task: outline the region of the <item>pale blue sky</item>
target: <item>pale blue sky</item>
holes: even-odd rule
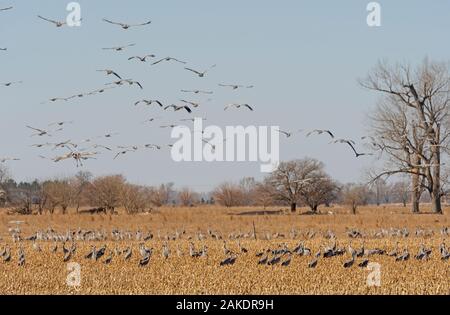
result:
[[[446,62],[449,58],[450,2],[409,0],[379,1],[382,8],[382,27],[370,29],[366,23],[366,5],[370,2],[361,0],[327,1],[198,0],[124,1],[111,0],[81,1],[83,24],[81,28],[57,28],[35,17],[39,14],[52,19],[65,20],[67,1],[55,0],[26,1],[0,0],[0,7],[15,6],[14,10],[0,13],[0,47],[8,47],[8,52],[0,52],[0,82],[24,80],[23,84],[8,88],[0,87],[0,156],[18,156],[22,161],[7,163],[16,178],[26,180],[73,174],[77,169],[71,161],[59,164],[39,159],[38,154],[53,156],[58,153],[29,147],[32,143],[70,139],[75,141],[109,132],[120,132],[119,137],[101,143],[108,145],[126,145],[150,143],[170,143],[170,131],[158,128],[159,124],[174,123],[188,115],[161,112],[158,108],[133,107],[133,103],[142,98],[156,98],[171,104],[184,96],[179,90],[185,88],[211,89],[216,92],[212,100],[195,113],[208,118],[207,124],[224,125],[279,125],[286,130],[329,128],[338,136],[357,139],[363,135],[367,124],[365,117],[376,102],[376,95],[362,89],[355,82],[380,60],[419,62],[426,56]],[[113,161],[112,154],[105,154],[95,161],[88,161],[85,168],[97,175],[123,172],[131,181],[144,184],[154,184],[173,181],[179,186],[190,185],[199,190],[207,190],[224,180],[237,180],[243,176],[261,177],[258,163],[173,163],[168,150],[159,152],[144,151]],[[374,163],[370,158],[356,160],[346,146],[329,145],[326,137],[299,137],[281,140],[281,158],[285,160],[307,156],[318,158],[326,163],[328,172],[340,181],[358,181],[364,169]],[[65,103],[39,104],[46,99],[66,96],[99,88],[112,80],[94,70],[111,67],[124,76],[139,80],[146,89],[124,88],[109,91],[104,94]],[[153,53],[160,57],[171,56],[188,61],[190,66],[201,69],[217,64],[216,68],[204,79],[196,78],[176,64],[163,64],[156,67],[127,61],[129,55]],[[75,120],[55,139],[34,139],[25,125],[45,128],[49,123],[61,120]],[[102,18],[134,23],[152,20],[151,26],[126,31],[102,22]],[[237,111],[223,112],[223,106],[230,102],[244,102],[255,106],[255,113]],[[256,89],[235,92],[218,88],[217,83],[254,84]],[[131,43],[138,44],[123,53],[102,51],[101,48]],[[140,121],[155,116],[165,117],[151,126],[143,126]],[[202,100],[206,97],[189,97],[193,100]]]

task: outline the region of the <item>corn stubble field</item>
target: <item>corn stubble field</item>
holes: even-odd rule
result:
[[[195,208],[165,208],[151,214],[131,216],[121,215],[96,215],[10,216],[0,213],[0,249],[9,244],[12,256],[11,262],[0,262],[0,294],[443,294],[450,295],[450,272],[449,261],[440,260],[439,247],[445,238],[439,232],[440,228],[450,226],[450,217],[446,208],[444,215],[423,214],[411,216],[406,209],[398,207],[366,207],[359,210],[359,215],[348,215],[346,210],[339,207],[331,208],[332,214],[312,216],[286,213],[274,215],[239,215],[256,209],[228,209],[199,207]],[[21,241],[27,262],[21,267],[17,262],[18,244],[12,242],[8,230],[14,220],[25,221],[20,225],[24,236],[50,227],[63,234],[67,229],[75,230],[79,228],[110,231],[115,228],[132,231],[151,231],[155,236],[144,244],[149,248],[154,248],[148,266],[140,267],[139,241],[89,241],[77,242],[77,249],[70,261],[81,264],[81,286],[71,288],[65,283],[69,272],[60,247],[56,253],[51,252],[54,242],[39,242],[41,251],[36,251],[31,241]],[[346,248],[350,245],[358,250],[364,242],[365,248],[382,248],[388,252],[394,250],[398,241],[400,252],[406,247],[411,254],[409,261],[397,262],[387,255],[376,255],[368,257],[369,261],[379,263],[381,268],[381,286],[367,286],[367,279],[371,271],[356,264],[349,269],[342,266],[349,258],[348,254],[330,258],[319,258],[316,268],[307,268],[316,252],[331,242],[322,235],[329,229],[336,234],[338,247]],[[289,265],[259,265],[256,253],[286,246],[291,250],[301,242],[312,251],[310,256],[293,255]],[[84,258],[93,245],[99,247],[105,245],[109,249],[133,247],[133,256],[126,262],[123,257],[112,255],[112,263],[105,264],[102,259],[95,261]],[[208,235],[207,229],[220,233],[226,241],[226,248],[235,253],[236,260],[233,265],[219,266],[220,262],[225,259],[224,242],[210,237],[199,240],[198,233]],[[369,232],[390,228],[407,228],[411,233],[409,237],[372,237]],[[422,244],[433,250],[430,259],[423,261],[413,259]],[[192,258],[189,254],[189,245],[191,241],[197,249],[207,246],[207,256]],[[367,233],[364,238],[350,239],[346,232],[350,229],[357,229]],[[174,234],[176,230],[186,230],[185,234],[175,240],[164,241],[164,236]],[[436,231],[433,235],[413,235],[417,228]],[[169,257],[164,259],[162,248],[166,242],[170,251]],[[238,240],[229,238],[230,234],[248,234]],[[249,236],[255,223],[257,239]],[[242,254],[238,243],[249,251]],[[289,235],[294,230],[299,232],[294,238]],[[307,232],[316,234],[312,238],[305,236]],[[183,252],[181,256],[177,254],[178,248]],[[273,236],[267,241],[268,234]]]

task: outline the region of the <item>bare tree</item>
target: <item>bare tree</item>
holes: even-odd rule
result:
[[[218,187],[214,190],[213,195],[214,200],[221,205],[227,207],[233,207],[242,205],[243,194],[239,186],[231,183],[223,183]]]
[[[356,214],[357,208],[359,206],[366,205],[369,199],[369,190],[366,185],[358,184],[348,184],[343,187],[341,192],[342,198],[342,203],[351,207],[352,214]]]
[[[239,184],[242,194],[242,202],[241,200],[242,205],[249,206],[253,204],[254,204],[256,183],[255,179],[252,177],[243,177],[245,178],[241,179]]]
[[[84,196],[87,189],[88,188],[93,176],[90,172],[81,171],[76,174],[74,180],[72,181],[74,188],[73,186],[74,192],[74,200],[76,208],[76,212],[78,213]]]
[[[179,191],[177,195],[178,197],[179,203],[185,207],[193,206],[195,204],[199,202],[199,198],[198,194],[187,187],[185,187]]]
[[[10,177],[9,171],[5,165],[0,164],[0,186],[2,186]]]
[[[313,212],[316,212],[320,204],[327,203],[335,197],[337,186],[325,172],[323,163],[317,160],[309,158],[280,163],[278,169],[272,173],[268,180],[273,187],[274,193],[274,199],[290,204],[291,212],[295,212],[299,202],[303,202],[309,206]]]
[[[274,198],[275,192],[272,184],[266,180],[261,183],[257,183],[255,189],[254,196],[255,200],[255,204],[260,205],[262,205],[266,210],[266,208],[274,203]]]
[[[150,199],[153,204],[157,207],[160,207],[169,203],[173,192],[173,183],[169,183],[167,184],[163,184],[161,185],[157,188],[150,188]]]
[[[126,184],[125,178],[121,175],[114,175],[110,176],[106,176],[94,179],[89,187],[89,197],[91,204],[105,209],[105,211],[109,210],[113,214],[116,208],[122,205],[122,201],[123,191]]]
[[[6,167],[2,165],[0,165],[0,206],[5,206],[7,202],[7,193],[3,186],[7,179],[9,179],[9,173]]]
[[[122,195],[122,202],[125,209],[128,214],[134,214],[145,211],[147,207],[147,200],[148,200],[145,187],[129,184],[125,184],[123,188]]]
[[[319,172],[311,177],[311,181],[301,189],[300,193],[301,197],[301,201],[305,204],[308,205],[313,213],[317,213],[319,206],[323,204],[328,205],[336,199],[339,188],[337,184],[323,171],[319,171]]]
[[[404,181],[399,181],[392,184],[391,189],[392,194],[398,202],[402,203],[403,206],[406,207],[407,203],[410,198],[411,191],[409,182],[402,180]]]
[[[382,93],[384,105],[377,108],[374,116],[374,147],[388,156],[389,162],[383,170],[374,175],[374,179],[400,174],[409,174],[412,178],[412,193],[413,213],[418,211],[418,196],[422,189],[428,190],[431,198],[433,213],[442,213],[441,198],[443,194],[441,178],[442,153],[448,153],[448,144],[450,136],[449,121],[450,85],[449,64],[432,62],[425,59],[421,65],[413,70],[409,65],[399,64],[393,67],[381,62],[369,74],[366,79],[360,81],[363,87]]]
[[[48,180],[49,181],[45,181],[42,185],[42,199],[40,199],[45,201],[46,202],[40,206],[44,206],[47,209],[50,214],[53,214],[55,210],[60,204],[60,199],[58,196],[58,184],[56,181]],[[40,207],[39,211],[42,211],[42,208]]]

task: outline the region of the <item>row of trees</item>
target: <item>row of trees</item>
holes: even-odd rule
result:
[[[104,211],[113,213],[121,206],[130,214],[142,212],[166,205],[180,205],[185,207],[202,204],[218,204],[226,207],[247,206],[289,206],[294,212],[298,205],[309,206],[312,212],[317,212],[319,206],[337,203],[348,205],[354,213],[359,205],[389,203],[393,202],[406,204],[410,194],[409,187],[406,182],[387,183],[380,179],[372,187],[362,184],[350,184],[342,185],[333,180],[325,171],[323,163],[313,159],[304,159],[282,163],[276,171],[260,182],[252,178],[244,178],[238,183],[223,183],[210,193],[200,194],[189,188],[175,190],[173,184],[163,184],[157,187],[140,186],[128,183],[122,175],[105,176],[94,178],[89,172],[80,172],[72,177],[26,183],[17,183],[8,176],[6,169],[0,167],[0,189],[3,193],[3,202],[0,198],[0,206],[8,205],[14,207],[21,213],[28,214],[35,212],[41,214],[45,212],[53,213],[57,210],[65,214],[71,207],[77,212],[88,210]]]
[[[370,204],[381,205],[379,204],[399,203],[406,207],[411,195],[410,185],[405,181],[399,181],[388,183],[381,178],[370,184],[340,184],[334,180],[325,172],[323,163],[314,159],[305,158],[305,159],[281,163],[278,169],[261,182],[257,182],[252,178],[244,178],[237,184],[225,183],[216,188],[213,193],[214,199],[218,203],[226,207],[239,206],[261,206],[265,207],[275,205],[288,206],[295,212],[298,205],[309,207],[312,213],[316,213],[320,205],[330,206],[331,202],[349,206],[352,212],[356,213],[357,206]]]
[[[35,211],[40,214],[45,212],[54,213],[57,208],[65,215],[70,207],[75,209],[77,213],[84,208],[96,207],[97,211],[101,211],[114,213],[118,207],[124,207],[127,213],[135,213],[150,210],[153,206],[158,207],[169,203],[173,193],[173,184],[164,184],[157,187],[145,187],[128,183],[123,175],[116,175],[93,178],[92,174],[85,172],[80,172],[75,176],[67,178],[61,178],[39,182],[37,180],[31,183],[17,183],[8,177],[4,167],[0,172],[0,188],[4,192],[3,205],[17,206],[17,211],[27,215]],[[180,201],[184,204],[188,203],[185,190],[179,193]],[[195,201],[193,192],[189,197],[189,203]]]

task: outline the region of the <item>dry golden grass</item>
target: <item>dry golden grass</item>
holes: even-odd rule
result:
[[[111,250],[117,246],[123,249],[132,244],[134,252],[130,261],[125,262],[122,257],[115,257],[110,265],[103,264],[104,257],[98,262],[83,259],[93,243],[78,241],[78,251],[71,261],[81,264],[81,285],[78,289],[67,286],[66,279],[69,273],[61,251],[55,254],[50,253],[51,242],[41,243],[42,252],[33,251],[31,242],[23,242],[26,258],[26,266],[17,266],[17,245],[10,242],[7,230],[12,220],[26,221],[21,227],[25,236],[38,230],[51,227],[60,232],[70,229],[104,229],[109,232],[113,228],[149,231],[158,234],[174,233],[176,229],[185,229],[188,236],[210,228],[226,236],[232,232],[251,232],[253,221],[259,235],[278,232],[288,234],[292,228],[299,230],[313,229],[323,231],[330,229],[337,233],[339,246],[347,247],[349,240],[345,233],[346,228],[356,228],[367,231],[393,227],[407,227],[413,231],[418,227],[437,230],[445,226],[450,226],[450,218],[448,210],[442,215],[423,214],[413,216],[401,207],[371,207],[361,209],[358,215],[348,215],[346,210],[338,207],[322,211],[333,211],[335,215],[310,216],[293,214],[254,216],[243,216],[239,213],[256,209],[165,208],[148,215],[128,216],[92,215],[14,216],[0,215],[0,234],[4,240],[0,244],[8,243],[12,247],[13,261],[7,264],[0,261],[0,294],[450,294],[450,273],[449,262],[440,261],[438,248],[443,238],[437,233],[432,237],[424,239],[413,236],[400,240],[401,249],[407,245],[411,255],[416,254],[422,242],[433,249],[430,261],[416,261],[413,257],[407,262],[395,262],[394,258],[386,256],[373,256],[368,259],[381,265],[381,287],[369,287],[366,282],[369,270],[355,266],[345,270],[342,265],[348,256],[320,259],[316,269],[308,269],[307,264],[313,258],[294,256],[290,267],[274,266],[258,266],[255,253],[266,248],[275,248],[284,242],[292,249],[300,240],[280,239],[271,241],[247,239],[241,241],[242,246],[250,250],[248,254],[239,254],[234,266],[219,267],[219,262],[225,258],[222,248],[223,242],[209,239],[205,241],[194,240],[196,247],[208,245],[208,257],[195,259],[188,256],[188,239],[169,241],[171,256],[166,261],[161,255],[162,242],[156,239],[146,242],[147,246],[155,249],[149,265],[143,268],[138,267],[139,255],[137,242],[100,242],[93,245],[101,246],[105,243]],[[396,238],[373,239],[365,239],[366,248],[378,247],[390,250],[395,247]],[[311,240],[305,240],[305,245],[315,252],[328,241],[319,236]],[[230,240],[227,245],[231,249],[238,252],[237,241]],[[176,251],[177,245],[183,249],[185,256],[177,258]],[[359,248],[362,240],[353,240],[353,248]]]

